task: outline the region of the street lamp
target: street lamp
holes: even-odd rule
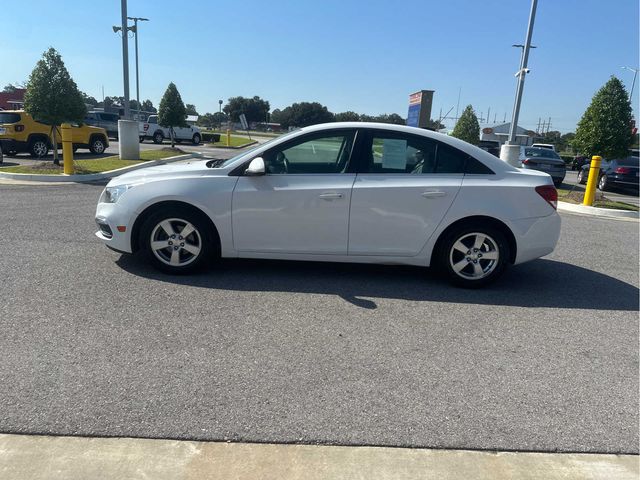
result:
[[[134,32],[135,38],[135,46],[136,68],[136,95],[138,106],[139,112],[141,109],[139,90],[139,75],[138,52],[138,29],[137,27],[138,21],[149,21],[149,19],[140,17],[126,17],[130,20],[134,20],[134,26],[129,28],[130,30]]]
[[[530,13],[526,36],[526,40],[524,45],[515,45],[523,49],[521,58],[520,67],[518,71],[515,75],[518,79],[512,119],[509,134],[508,141],[501,148],[500,158],[513,166],[519,166],[519,146],[515,143],[519,113],[524,86],[525,76],[529,73],[528,64],[528,58],[530,49],[537,5],[537,0],[532,0]]]
[[[635,85],[636,79],[639,69],[626,66],[623,66],[622,69],[625,69],[634,72],[634,76],[629,96],[629,100],[631,103],[632,99],[633,92]]]

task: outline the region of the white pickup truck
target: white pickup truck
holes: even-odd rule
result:
[[[170,139],[170,135],[169,128],[162,127],[158,123],[158,115],[150,115],[147,120],[147,122],[140,122],[139,127],[139,131],[140,143],[148,139],[157,144],[162,143],[164,139]],[[179,142],[184,141],[189,141],[196,145],[200,143],[202,139],[202,136],[199,127],[190,125],[186,127],[177,127],[173,128],[175,140]]]

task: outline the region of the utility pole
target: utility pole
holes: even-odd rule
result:
[[[536,132],[538,134],[540,133],[541,117],[539,117],[539,120],[537,125]]]
[[[522,53],[520,67],[516,75],[518,80],[517,85],[514,105],[508,140],[505,145],[502,146],[501,151],[500,158],[513,166],[520,167],[519,154],[519,147],[515,142],[520,109],[526,74],[529,72],[528,65],[528,61],[535,19],[537,4],[537,0],[532,0],[526,36],[526,40],[522,49]]]
[[[456,120],[457,122],[459,111],[460,100],[461,92],[461,87],[459,87],[459,92],[456,109]]]
[[[127,0],[121,0],[121,22],[123,61],[123,70],[124,92],[124,118],[128,120],[130,117],[129,94],[129,71],[128,62],[129,64],[128,53],[127,16]]]
[[[635,85],[636,79],[639,69],[635,68],[627,67],[622,67],[622,69],[625,69],[634,72],[634,76],[633,80],[632,85],[629,96],[629,100],[631,103],[632,99],[633,92]]]
[[[136,97],[138,105],[138,109],[140,112],[141,108],[139,90],[139,72],[138,49],[138,21],[148,21],[148,18],[136,17],[126,17],[130,20],[134,20],[134,27],[130,30],[134,31],[135,41],[136,79]]]

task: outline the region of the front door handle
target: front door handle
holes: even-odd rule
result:
[[[330,200],[333,199],[339,199],[343,197],[343,194],[341,193],[337,193],[333,192],[335,193],[323,193],[319,195],[319,198]]]
[[[421,195],[426,198],[433,198],[442,197],[447,195],[447,193],[443,191],[426,191],[421,194]]]

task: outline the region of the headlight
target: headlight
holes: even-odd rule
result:
[[[120,185],[111,187],[107,186],[102,193],[98,203],[116,203],[121,196],[123,194],[130,188],[134,185]]]

